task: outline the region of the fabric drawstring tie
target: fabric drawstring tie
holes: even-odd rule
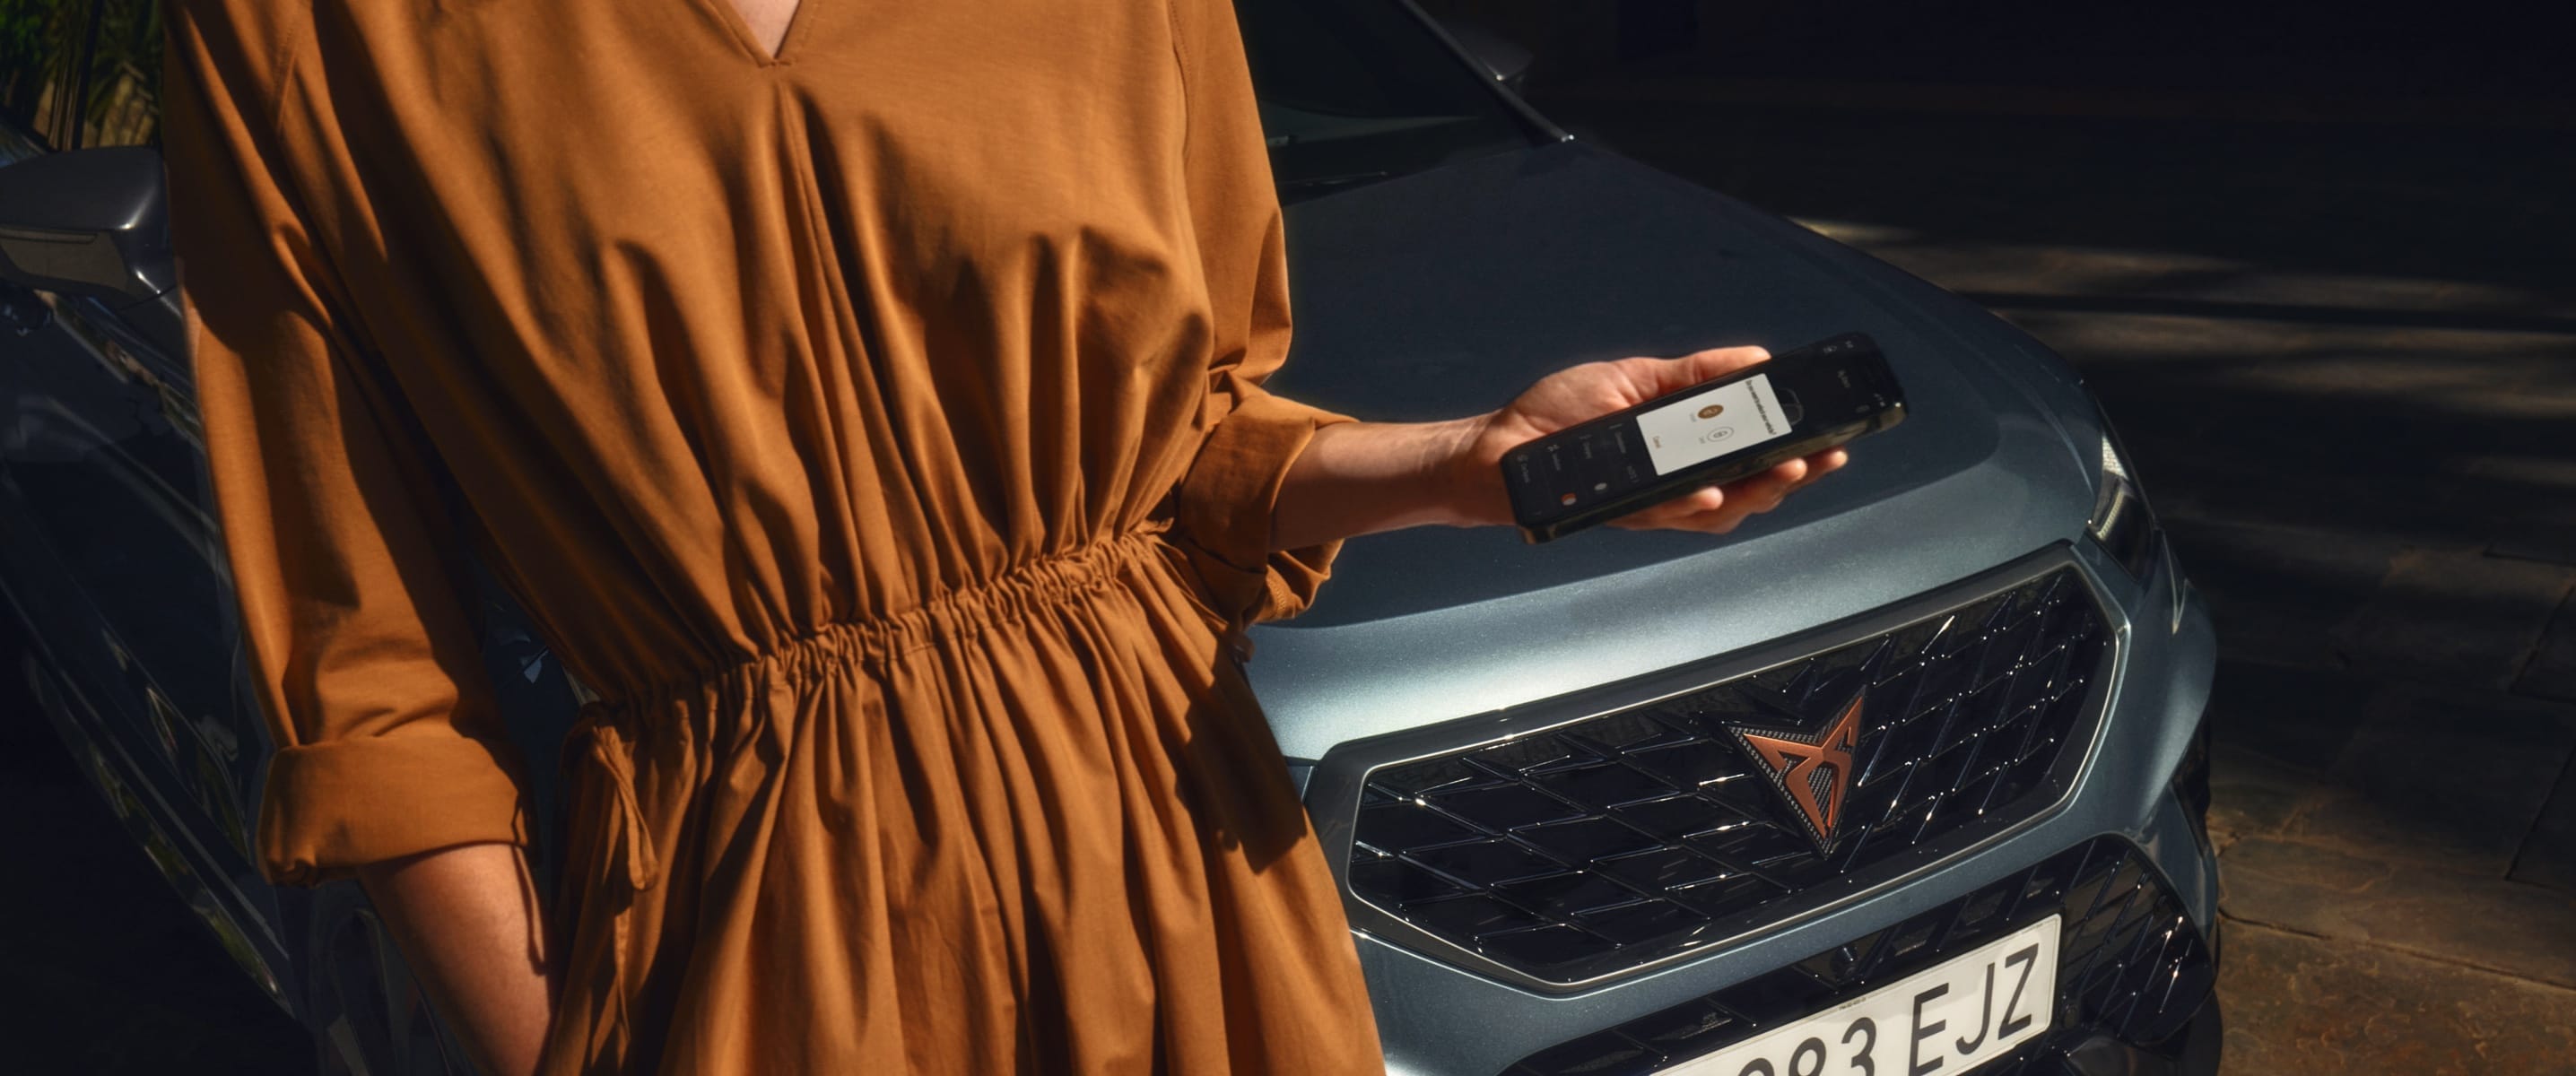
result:
[[[631,746],[625,734],[613,720],[605,719],[602,705],[596,703],[585,705],[578,731],[584,735],[590,756],[598,763],[609,784],[616,808],[608,841],[617,850],[629,888],[638,892],[652,888],[658,877],[659,863],[646,832],[644,817],[634,787],[634,774],[630,759]]]

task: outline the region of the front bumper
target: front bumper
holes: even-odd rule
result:
[[[2090,1037],[2078,1043],[2055,1071],[2066,1076],[2214,1076],[2219,1070],[2223,1033],[2223,1020],[2218,1000],[2213,993],[2202,998],[2197,1009],[2180,1030],[2159,1043],[2127,1044],[2106,1035]]]
[[[2207,1002],[2215,979],[2214,950],[2142,853],[2123,838],[2106,835],[1935,908],[1717,992],[1543,1051],[1507,1069],[1507,1076],[1611,1076],[1652,1073],[1939,964],[1946,959],[2056,914],[2062,921],[2057,977],[2058,1007],[2049,1032],[1982,1071],[1998,1076],[2053,1076],[2071,1065],[2079,1050],[2095,1066],[2151,1056],[2184,1033]]]
[[[2119,632],[2121,657],[2094,746],[2063,805],[2025,826],[1861,896],[1705,956],[1578,993],[1546,993],[1479,975],[1364,931],[1355,934],[1392,1073],[1402,1076],[1486,1076],[1515,1071],[1549,1052],[1706,999],[1950,907],[2105,839],[2117,841],[2170,903],[2173,922],[2199,941],[2205,960],[2215,912],[2215,872],[2190,813],[2169,780],[2196,732],[2214,665],[2214,640],[2206,613],[2168,567],[2136,580],[2090,544],[2077,543],[2072,558],[2093,584]],[[2211,976],[2184,971],[2173,975],[2157,1007],[2164,1024],[2104,1039],[2144,1058],[2187,1037]],[[2030,1072],[2055,1072],[2049,1065],[2110,1064],[2110,1047],[2080,1038],[2047,1040],[2046,1048],[1993,1071],[2036,1060]],[[1648,1072],[1750,1034],[1740,1027],[1693,1050],[1663,1049],[1591,1071]]]

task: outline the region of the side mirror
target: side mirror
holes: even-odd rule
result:
[[[1478,24],[1454,18],[1439,19],[1443,30],[1480,63],[1493,79],[1517,93],[1526,79],[1533,60],[1532,52],[1507,38]]]
[[[96,298],[119,308],[159,297],[176,285],[176,271],[169,247],[163,167],[158,151],[137,147],[118,147],[45,154],[0,167],[0,281],[26,288]]]

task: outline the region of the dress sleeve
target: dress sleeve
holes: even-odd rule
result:
[[[461,543],[443,505],[434,457],[355,323],[288,175],[296,144],[279,130],[283,48],[295,31],[258,22],[302,4],[238,4],[239,18],[204,0],[172,4],[164,88],[164,155],[170,178],[170,215],[217,516],[224,536],[257,695],[275,745],[257,824],[261,868],[275,883],[311,885],[347,875],[359,865],[465,843],[528,841],[518,762],[504,735],[480,661]]]
[[[1286,359],[1291,332],[1283,224],[1245,54],[1231,3],[1226,0],[1173,0],[1174,24],[1186,88],[1187,136],[1184,160],[1191,214],[1214,316],[1214,348],[1204,420],[1209,432],[1178,492],[1176,536],[1210,586],[1221,610],[1238,624],[1291,616],[1308,607],[1327,575],[1340,543],[1272,552],[1272,514],[1285,474],[1320,427],[1350,418],[1268,393],[1262,384]]]

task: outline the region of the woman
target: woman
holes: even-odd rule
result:
[[[1238,34],[1226,0],[918,3],[753,0],[176,0],[165,135],[210,463],[260,690],[278,744],[259,823],[263,868],[281,884],[360,876],[430,992],[486,1072],[1344,1072],[1378,1068],[1372,1021],[1333,885],[1230,648],[1246,623],[1304,607],[1343,537],[1406,525],[1504,523],[1496,461],[1508,445],[1755,360],[1756,348],[1575,367],[1494,414],[1419,426],[1355,423],[1263,392],[1289,341],[1280,220]],[[457,560],[469,548],[493,565],[594,700],[576,725],[566,876],[548,933],[527,882],[521,778],[481,680]],[[1838,453],[1643,513],[1629,524],[1721,531],[1842,460]]]

